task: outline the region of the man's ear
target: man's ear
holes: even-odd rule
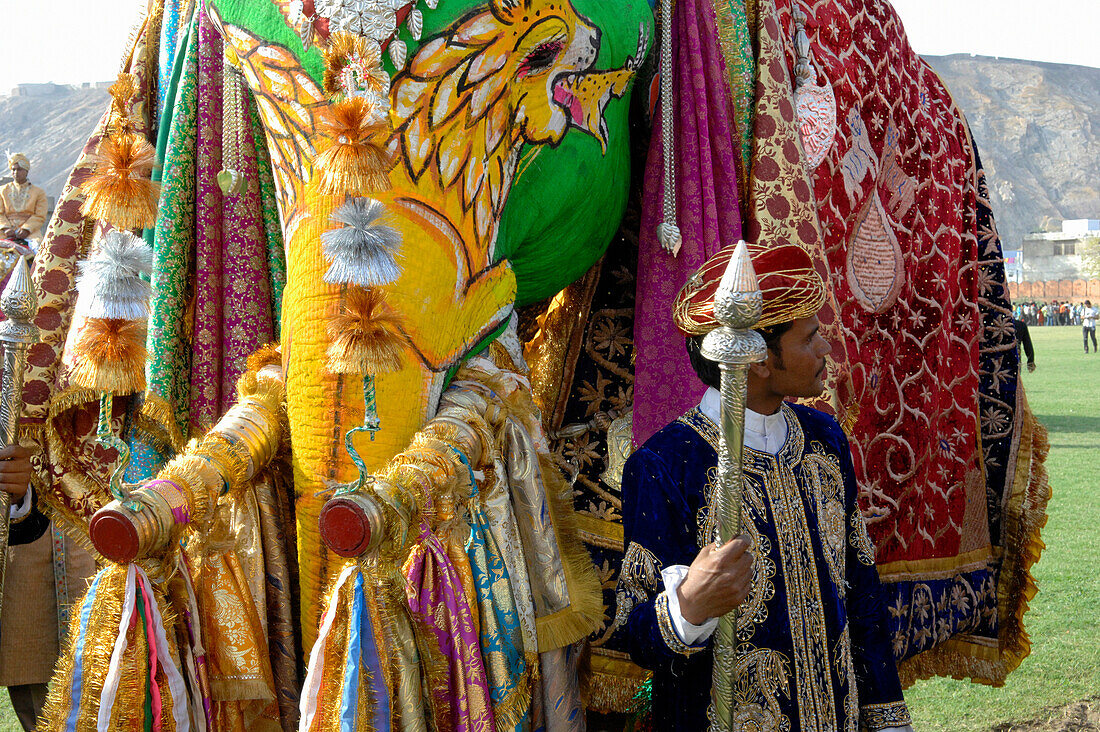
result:
[[[767,379],[770,375],[769,360],[751,363],[749,368],[751,374],[761,379]]]

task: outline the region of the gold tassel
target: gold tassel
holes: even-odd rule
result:
[[[401,319],[386,306],[384,295],[381,291],[356,287],[349,287],[340,313],[329,320],[328,328],[331,342],[328,352],[330,370],[334,373],[377,374],[398,371],[402,365],[402,355],[405,344],[400,332]]]
[[[125,230],[153,227],[156,221],[159,186],[149,178],[155,162],[155,148],[140,135],[133,133],[123,133],[103,139],[93,159],[95,172],[80,186],[87,198],[80,209],[85,216],[104,220],[116,228]]]
[[[119,74],[116,81],[108,90],[112,98],[111,111],[111,123],[116,126],[115,131],[128,132],[133,128],[129,115],[130,104],[138,92],[138,83],[136,75],[124,72]]]
[[[71,382],[75,385],[96,391],[117,394],[128,394],[143,391],[145,387],[145,369],[147,352],[145,346],[147,328],[144,321],[89,318],[74,344],[74,359],[69,373]]]
[[[391,132],[388,116],[379,114],[377,103],[361,97],[352,97],[332,104],[325,112],[325,125],[332,143],[317,156],[313,181],[319,193],[326,195],[367,195],[379,190],[388,190],[391,186],[387,172],[393,167],[392,157],[386,148]]]

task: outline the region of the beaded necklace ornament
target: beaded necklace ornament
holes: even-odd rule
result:
[[[657,238],[663,249],[674,257],[678,254],[682,243],[682,236],[677,223],[675,158],[672,42],[672,24],[674,0],[664,0],[661,5],[660,23],[661,27],[661,45],[659,61],[663,165],[663,220],[657,227]]]

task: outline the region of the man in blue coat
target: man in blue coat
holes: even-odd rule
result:
[[[802,731],[905,730],[910,725],[887,632],[886,611],[870,539],[856,502],[857,488],[847,438],[833,417],[786,399],[819,396],[829,345],[819,333],[816,315],[825,298],[824,286],[807,254],[797,246],[749,247],[765,299],[758,328],[768,345],[767,359],[749,369],[745,427],[743,520],[746,534],[716,549],[713,502],[718,487],[719,403],[717,366],[698,354],[702,336],[717,325],[709,304],[734,247],[720,251],[692,278],[678,297],[674,314],[699,378],[709,387],[700,405],[659,431],[629,458],[623,475],[623,519],[626,549],[617,595],[617,619],[625,628],[633,661],[653,671],[652,709],[654,729],[706,730],[713,664],[708,641],[720,616],[739,606],[735,729]]]

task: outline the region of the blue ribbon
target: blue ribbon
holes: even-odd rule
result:
[[[98,585],[103,575],[110,567],[106,567],[97,573],[86,594],[81,607],[80,616],[80,624],[75,647],[72,685],[70,699],[70,710],[65,725],[66,732],[74,732],[79,715],[79,705],[82,688],[83,674],[83,654],[90,614],[95,601]]]

